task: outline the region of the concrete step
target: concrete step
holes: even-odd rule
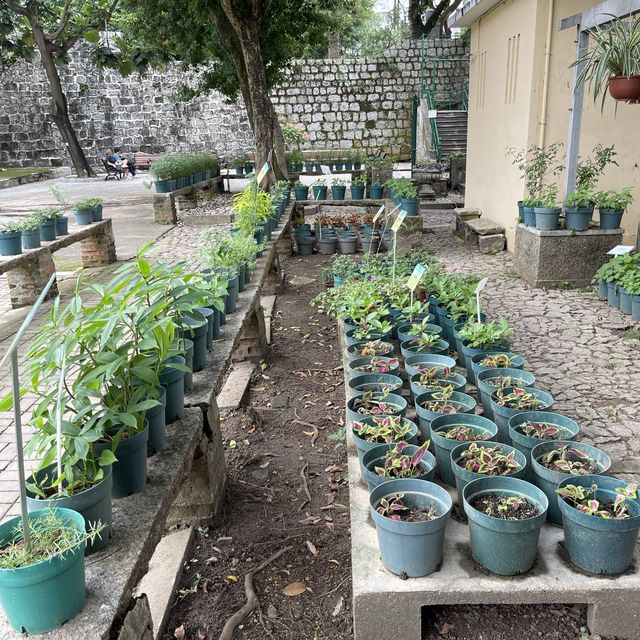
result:
[[[230,410],[238,408],[247,389],[252,375],[255,368],[255,363],[250,361],[243,361],[234,363],[228,376],[217,398],[217,402],[219,410]]]
[[[267,343],[272,345],[272,317],[276,299],[276,295],[271,295],[269,296],[262,296],[260,304],[262,305],[265,322],[265,328]]]

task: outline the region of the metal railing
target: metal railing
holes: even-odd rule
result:
[[[11,362],[12,382],[12,390],[14,417],[20,493],[21,512],[24,544],[27,548],[30,543],[30,537],[26,495],[23,442],[22,437],[22,429],[20,405],[20,392],[19,369],[17,348],[22,337],[31,324],[36,314],[40,308],[56,278],[55,272],[49,280],[29,313],[18,330],[8,350],[0,362],[0,370],[10,357]]]

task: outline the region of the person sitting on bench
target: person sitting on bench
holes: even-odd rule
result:
[[[131,176],[136,176],[136,169],[134,163],[126,157],[123,156],[120,147],[114,147],[114,151],[113,155],[121,161],[123,167],[127,168]]]
[[[115,154],[113,150],[109,148],[106,150],[106,154],[105,161],[107,165],[115,169],[120,170],[121,173],[125,175],[128,179],[132,179],[129,169],[126,163],[122,160],[120,156]]]

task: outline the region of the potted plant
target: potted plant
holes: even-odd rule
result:
[[[562,523],[561,513],[555,491],[559,483],[566,478],[606,473],[612,463],[609,457],[604,451],[583,443],[568,441],[558,441],[542,442],[531,449],[531,461],[535,477],[535,483],[547,496],[549,500],[548,521],[558,525]]]
[[[369,185],[369,199],[379,200],[383,199],[383,192],[384,188],[383,185],[377,183],[373,183]]]
[[[327,186],[325,180],[321,178],[315,181],[312,186],[314,200],[318,201],[319,200],[326,200],[327,196]]]
[[[167,193],[177,189],[177,180],[180,174],[180,166],[178,158],[173,155],[164,155],[154,161],[149,170],[150,174],[155,178],[154,186],[157,193]],[[82,222],[76,221],[80,224],[88,224],[88,222],[80,223]],[[76,212],[76,219],[78,214]]]
[[[364,480],[370,491],[382,483],[390,479],[411,478],[426,480],[432,479],[435,474],[435,457],[428,451],[429,441],[426,442],[419,447],[400,440],[400,442],[378,445],[365,452],[362,457],[362,465],[364,472]]]
[[[92,198],[85,198],[75,203],[74,207],[75,211],[74,210],[76,224],[83,226],[91,224],[94,216],[93,212],[95,204],[95,200]]]
[[[70,202],[69,197],[67,193],[63,192],[59,185],[55,185],[51,187],[51,191],[60,208],[60,212],[56,220],[56,235],[61,236],[68,235],[68,217],[65,213],[69,210]]]
[[[632,320],[636,321],[640,321],[640,268],[628,272],[628,273],[623,276],[621,284],[624,291],[630,299]],[[620,299],[622,303],[622,297]]]
[[[568,195],[563,203],[565,215],[565,223],[567,229],[579,231],[583,231],[587,229],[592,218],[594,207],[594,194],[590,189],[578,188],[574,192]]]
[[[5,256],[18,255],[22,253],[22,230],[25,222],[12,222],[0,224],[0,255]]]
[[[541,192],[540,199],[536,202],[534,207],[535,221],[536,228],[542,230],[556,230],[558,227],[561,210],[557,203],[558,189],[557,185],[555,184],[546,185]]]
[[[401,353],[404,358],[408,357],[412,355],[423,353],[431,353],[445,355],[449,352],[449,343],[440,338],[438,334],[426,334],[426,333],[405,341],[401,343]]]
[[[397,325],[397,339],[402,343],[415,337],[419,337],[425,334],[434,334],[438,336],[442,334],[443,330],[440,326],[429,322],[431,313],[426,315],[428,316],[414,322]],[[417,306],[421,306],[419,302]]]
[[[434,445],[435,455],[439,477],[446,485],[455,486],[455,477],[452,470],[451,461],[451,451],[462,442],[481,441],[490,441],[494,439],[497,433],[497,427],[493,422],[482,416],[468,413],[455,413],[457,414],[442,415],[432,419],[430,426],[430,438]]]
[[[471,361],[472,365],[473,379],[477,387],[477,374],[486,369],[506,368],[515,369],[523,369],[525,362],[523,357],[514,353],[504,351],[502,352],[494,352],[478,354],[472,357]]]
[[[40,230],[41,219],[35,215],[30,215],[24,222],[22,226],[22,250],[29,250],[41,247]]]
[[[364,199],[366,184],[366,176],[362,175],[354,176],[351,182],[350,190],[351,192],[351,200],[359,200]]]
[[[427,437],[429,433],[431,422],[439,416],[444,414],[473,413],[477,402],[469,395],[459,392],[453,390],[453,386],[449,386],[437,391],[429,391],[416,396],[415,401],[415,409],[419,419],[419,424],[423,437]]]
[[[336,256],[332,261],[332,269],[334,284],[337,287],[341,285],[349,278],[357,274],[358,270],[357,266],[354,260],[345,256]]]
[[[536,410],[540,411],[550,409],[553,405],[553,397],[548,393],[529,387],[519,387],[512,386],[498,389],[491,394],[491,406],[498,431],[497,441],[505,443],[510,442],[508,421],[512,416],[523,411]]]
[[[399,394],[403,384],[403,380],[396,375],[385,373],[363,373],[354,376],[348,381],[347,388],[347,397],[349,398],[363,395],[368,392],[387,392]]]
[[[405,416],[407,408],[407,401],[401,396],[394,394],[382,392],[367,392],[363,396],[351,398],[347,403],[347,416],[353,421],[359,421],[366,416]]]
[[[631,566],[640,527],[640,503],[637,498],[638,485],[627,483],[616,478],[597,475],[563,479],[556,490],[564,529],[564,545],[571,562],[585,571],[599,575],[617,575],[623,573]]]
[[[477,374],[477,386],[483,406],[483,415],[493,420],[494,416],[491,404],[491,396],[497,388],[514,387],[533,387],[535,383],[535,376],[528,372],[518,369],[507,369],[498,368],[494,369],[485,369]]]
[[[640,97],[640,18],[631,18],[623,20],[612,16],[612,20],[603,25],[597,26],[587,30],[593,46],[571,66],[581,65],[581,71],[576,81],[588,84],[594,95],[594,101],[602,94],[601,109],[603,109],[608,87],[610,95],[617,101],[636,102]]]
[[[633,197],[631,193],[631,188],[629,187],[620,190],[609,190],[597,193],[594,198],[599,209],[600,228],[605,229],[616,229],[620,228],[622,217],[625,211],[633,201]]]
[[[527,411],[512,416],[509,420],[509,434],[512,444],[524,454],[527,460],[525,479],[531,482],[535,482],[535,475],[531,458],[531,450],[540,443],[555,440],[572,440],[576,439],[580,430],[576,422],[567,417],[557,413],[546,411]]]
[[[351,361],[357,358],[380,356],[390,356],[394,350],[393,344],[379,340],[373,340],[371,341],[359,341],[347,347],[348,360]]]
[[[453,387],[454,391],[459,391],[463,392],[466,384],[466,379],[461,375],[456,373],[445,367],[433,366],[433,367],[422,369],[416,374],[410,377],[410,387],[411,393],[414,398],[428,391],[441,390],[449,386]]]
[[[453,370],[456,365],[456,361],[451,357],[444,355],[428,353],[419,353],[405,358],[404,362],[404,366],[406,374],[409,379],[418,373],[423,369],[435,366],[443,368],[445,367]]]
[[[346,191],[346,184],[344,180],[339,178],[332,178],[331,188],[332,198],[334,200],[344,200]]]
[[[508,350],[510,343],[510,339],[513,334],[513,330],[505,318],[501,318],[497,321],[484,322],[470,321],[458,331],[461,341],[462,353],[464,357],[464,361],[468,374],[468,379],[472,380],[473,372],[471,364],[473,356],[481,354],[486,354]]]
[[[352,360],[348,363],[348,375],[352,377],[362,373],[379,374],[390,373],[398,370],[399,366],[399,360],[393,357],[377,356],[359,358]]]
[[[417,195],[417,189],[411,182],[407,181],[397,186],[395,190],[396,197],[400,197],[400,201],[401,210],[406,211],[408,216],[415,216],[419,214],[419,207],[420,201]]]
[[[247,159],[246,154],[237,154],[232,160],[232,165],[234,168],[237,176],[241,176],[244,174],[246,161]]]
[[[545,521],[548,502],[546,495],[536,487],[523,480],[512,477],[493,476],[476,479],[468,483],[463,489],[464,510],[468,519],[472,553],[473,557],[479,564],[492,573],[509,576],[523,574],[530,570],[535,561],[540,530]]]
[[[397,575],[409,577],[419,577],[427,575],[436,570],[441,564],[445,530],[452,506],[451,498],[446,490],[431,482],[409,478],[392,480],[381,484],[370,493],[370,512],[375,524],[382,563],[388,570]]]
[[[523,454],[513,447],[488,441],[473,441],[460,444],[451,451],[451,467],[455,476],[459,507],[463,504],[463,490],[468,483],[479,478],[490,476],[509,476],[519,478],[523,476],[526,464],[526,460]]]
[[[294,191],[295,197],[297,201],[303,201],[308,200],[308,196],[309,188],[308,186],[303,184],[300,180],[296,180],[294,187]]]
[[[369,450],[381,444],[389,444],[403,441],[409,444],[417,444],[418,428],[414,422],[401,416],[376,416],[372,415],[352,423],[352,429],[360,463],[362,460],[362,456]],[[364,478],[364,471],[361,466],[361,471]]]
[[[68,509],[45,509],[29,514],[29,546],[24,544],[21,518],[13,518],[0,525],[0,604],[12,628],[18,633],[26,632],[30,635],[44,633],[59,627],[79,613],[85,603],[85,586],[84,551],[87,541],[92,541],[100,531],[99,524],[86,533],[84,518],[78,513]]]
[[[60,209],[53,207],[46,207],[44,208],[36,209],[33,214],[39,222],[40,241],[54,241],[56,238],[56,218],[60,213]]]

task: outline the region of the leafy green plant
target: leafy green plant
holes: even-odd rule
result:
[[[603,173],[607,165],[612,164],[618,165],[614,158],[617,154],[613,146],[609,147],[605,147],[598,143],[593,149],[594,157],[580,158],[578,160],[576,174],[576,189],[587,192],[591,192],[595,189],[598,179]]]
[[[467,449],[462,452],[460,458],[455,462],[460,466],[469,471],[480,474],[493,476],[508,475],[518,469],[518,464],[515,460],[515,451],[511,451],[505,455],[503,448],[499,446],[491,447],[479,446],[476,442],[472,442]]]
[[[486,349],[493,346],[508,343],[509,340],[513,333],[513,329],[509,326],[508,322],[505,318],[501,318],[497,321],[483,322],[470,321],[457,332],[466,345],[473,349]]]
[[[602,210],[607,210],[624,211],[630,206],[633,201],[633,197],[629,186],[621,190],[609,190],[597,193],[595,196],[595,200],[598,207]]]
[[[26,220],[19,220],[21,221],[9,222],[5,222],[0,225],[0,233],[13,233],[21,230],[25,228]]]
[[[400,408],[396,405],[387,401],[388,392],[366,392],[363,396],[355,398],[353,402],[354,411],[362,415],[379,415],[394,414],[398,412]]]
[[[440,435],[448,439],[463,442],[478,440],[484,440],[489,436],[489,432],[481,430],[476,433],[472,428],[464,425],[456,425],[448,429],[437,431]]]
[[[513,159],[512,163],[521,171],[525,182],[525,191],[527,195],[525,202],[527,206],[541,206],[536,204],[542,197],[542,193],[546,180],[559,175],[564,167],[556,159],[562,147],[562,143],[553,143],[546,147],[532,146],[524,151],[517,151],[513,148],[509,148],[507,152]]]
[[[488,368],[510,368],[517,356],[510,356],[505,353],[500,353],[496,354],[490,354],[481,359],[479,363],[480,366]]]
[[[98,197],[89,197],[80,200],[74,204],[74,208],[77,210],[83,210],[92,209],[103,204],[102,198]]]
[[[565,435],[565,431],[559,427],[548,423],[535,421],[526,421],[516,426],[515,430],[527,436],[542,440],[556,440],[563,439]]]
[[[495,393],[495,400],[497,405],[513,409],[528,410],[540,410],[548,407],[547,403],[539,398],[532,392],[520,387],[514,388],[507,388],[507,392],[500,387]]]
[[[417,336],[433,333],[429,326],[429,318],[427,317],[418,322],[412,323],[408,331],[408,335]],[[416,306],[416,310],[420,313],[424,311],[423,305],[418,301]]]
[[[332,261],[332,271],[335,276],[346,278],[356,275],[358,272],[358,267],[354,259],[348,255],[336,255]]]
[[[392,369],[397,368],[399,362],[397,358],[392,358],[373,356],[368,363],[354,367],[354,371],[374,373],[389,373]]]
[[[628,505],[628,500],[635,500],[637,496],[638,484],[629,484],[623,487],[615,487],[616,496],[613,502],[609,500],[598,499],[598,485],[594,483],[590,488],[569,484],[556,489],[556,493],[562,497],[566,502],[579,511],[588,515],[608,519],[625,519],[630,517]]]
[[[595,195],[592,189],[583,187],[577,189],[566,197],[563,203],[564,206],[568,208],[586,208],[593,207]]]
[[[554,470],[573,475],[579,475],[581,476],[595,474],[599,472],[598,466],[588,453],[570,445],[558,445],[558,447],[551,450],[540,456],[539,461],[542,465]]]
[[[331,185],[334,186],[345,186],[346,184],[345,180],[340,178],[333,178],[331,181]]]
[[[420,387],[443,389],[451,385],[451,379],[455,374],[447,367],[430,367],[432,368],[420,370],[417,380],[415,381]]]
[[[430,442],[428,440],[411,455],[407,455],[403,453],[409,445],[405,442],[399,442],[386,454],[383,467],[373,467],[376,474],[383,477],[396,478],[410,478],[424,475],[425,471],[420,465],[428,449]]]
[[[365,186],[367,182],[366,181],[366,176],[364,175],[357,175],[359,176],[354,176],[352,180],[351,181],[351,185],[354,186]]]
[[[352,429],[354,434],[358,437],[368,442],[375,443],[388,443],[401,441],[411,432],[411,422],[400,416],[387,416],[381,417],[375,416],[371,416],[370,420],[374,423],[370,424],[363,422],[354,422]]]
[[[61,218],[63,215],[62,209],[59,207],[45,207],[34,210],[32,216],[41,223],[45,221],[50,220]]]
[[[396,494],[391,494],[382,498],[376,507],[376,512],[383,516],[396,521],[408,521],[413,522],[434,520],[437,516],[437,509],[433,504],[426,508],[413,508],[407,505],[403,501],[405,494],[400,493]]]
[[[523,496],[489,495],[482,495],[475,499],[472,506],[483,513],[492,517],[505,520],[520,520],[530,518],[538,514],[538,507],[529,503]]]
[[[359,346],[358,347],[356,352],[358,356],[363,357],[383,356],[392,352],[393,350],[393,346],[380,340],[374,340]]]
[[[463,409],[463,406],[450,400],[454,391],[452,386],[450,385],[445,387],[441,391],[433,392],[431,395],[431,399],[422,404],[423,408],[431,412],[447,414],[456,413]]]
[[[640,267],[640,253],[635,254],[628,254],[615,256],[599,268],[594,275],[594,281],[597,282],[601,280],[609,283],[621,285],[627,278],[632,276]]]

